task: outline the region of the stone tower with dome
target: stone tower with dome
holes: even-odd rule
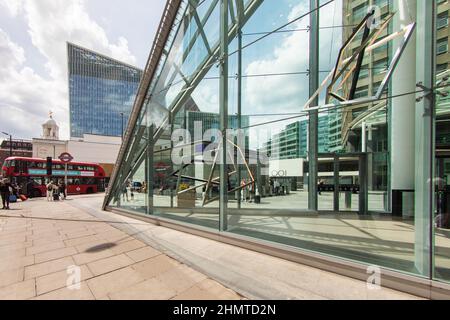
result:
[[[59,140],[59,127],[56,122],[53,118],[53,115],[51,111],[49,115],[50,118],[42,125],[43,131],[42,137],[43,139],[52,140]]]
[[[40,138],[33,138],[32,142],[33,144],[33,157],[38,158],[42,158],[51,157],[56,159],[60,154],[67,151],[68,145],[67,147],[68,142],[59,139],[59,126],[53,118],[53,114],[51,111],[49,114],[49,118],[46,122],[42,124],[42,134]]]

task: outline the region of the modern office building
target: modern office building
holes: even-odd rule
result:
[[[70,136],[76,138],[81,138],[85,134],[90,134],[121,137],[126,127],[140,81],[142,75],[142,71],[134,67],[100,54],[68,42],[67,46],[68,54],[68,68],[70,115]]]
[[[285,160],[301,158],[306,158],[308,153],[308,119],[298,121],[288,125],[287,127],[280,132],[274,135],[269,141],[264,143],[263,148],[261,148],[261,152],[263,152],[273,159],[280,160]],[[329,138],[328,125],[329,121],[327,115],[319,117],[319,134],[318,143],[319,153],[329,153]]]
[[[191,136],[191,139],[195,139],[195,128],[200,125],[202,126],[200,133],[204,133],[211,129],[220,129],[220,115],[216,113],[195,111],[188,111],[186,114],[186,125],[189,132]],[[238,128],[238,117],[235,115],[228,115],[228,128]],[[249,117],[244,115],[241,119],[241,127],[245,128],[249,126]],[[243,132],[247,141],[246,146],[248,146],[248,130],[244,130]]]
[[[381,285],[406,291],[429,298],[450,298],[450,123],[447,111],[450,83],[446,72],[450,72],[443,40],[449,32],[445,22],[449,1],[394,0],[366,1],[362,0],[326,2],[311,0],[309,10],[304,7],[306,1],[207,1],[169,0],[147,64],[104,204],[104,209],[169,226],[336,272],[366,281],[369,270],[380,270]],[[228,116],[249,117],[249,145],[257,145],[257,128],[283,128],[275,139],[286,146],[281,157],[301,157],[305,143],[299,136],[307,122],[308,180],[306,189],[290,188],[283,178],[302,175],[301,162],[289,159],[266,163],[267,159],[248,157],[244,164],[205,160],[194,153],[189,175],[175,174],[184,168],[172,158],[179,150],[163,143],[169,141],[174,130],[187,129],[187,121],[175,123],[193,98],[201,95],[209,105],[200,110],[217,110],[220,131],[225,132],[229,125]],[[147,184],[147,191],[136,196],[134,203],[121,201],[122,189],[137,172],[142,172]],[[260,203],[242,203],[236,195],[242,185],[240,177],[265,189]],[[214,154],[216,160],[225,160],[230,146],[223,142],[220,151]],[[295,19],[309,12],[309,29]],[[323,174],[333,178],[325,188],[318,188]],[[321,155],[320,139],[328,140],[328,151]],[[331,68],[323,68],[324,61],[330,61]],[[304,56],[300,49],[309,47]],[[377,10],[368,11],[373,4]]]

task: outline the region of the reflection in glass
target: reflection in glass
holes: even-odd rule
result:
[[[428,31],[421,21],[428,11],[421,8],[429,2],[401,1],[320,1],[319,26],[310,26],[309,1],[269,1],[247,0],[240,21],[229,15],[229,57],[219,57],[220,13],[217,1],[202,1],[197,8],[193,2],[183,1],[155,76],[152,80],[143,109],[147,112],[148,143],[139,138],[139,119],[118,178],[124,186],[136,174],[129,168],[140,168],[147,163],[149,210],[154,215],[219,230],[219,211],[222,207],[228,223],[225,232],[273,242],[367,264],[372,264],[430,279],[430,218],[426,203],[431,199],[427,163],[420,162],[420,155],[431,151],[432,146],[420,142],[431,135],[424,125],[423,101],[416,97],[416,84],[426,80],[421,71],[431,71],[426,61],[431,61],[420,37]],[[436,172],[437,176],[435,250],[436,277],[448,279],[447,266],[449,259],[445,222],[446,208],[447,155],[445,150],[448,132],[446,117],[447,96],[443,95],[437,98],[436,129]],[[319,74],[319,83],[327,79],[318,96],[318,193],[308,190],[308,181],[314,181],[310,141],[312,122],[305,105],[311,95],[308,83],[313,72]],[[221,165],[216,162],[221,149],[220,128],[219,87],[228,81],[228,128],[235,130],[227,138],[229,163]],[[319,63],[310,67],[310,32],[319,31]],[[437,81],[447,81],[448,65],[444,45],[441,40]],[[373,4],[379,25],[367,28]],[[446,29],[443,6],[438,6],[440,28]],[[228,63],[229,75],[220,75],[220,63]],[[220,183],[227,188],[227,199],[220,197]],[[309,210],[311,200],[318,199],[318,210]],[[415,40],[407,41],[413,25]],[[141,156],[146,147],[148,151],[144,162]],[[220,182],[220,172],[228,180]],[[117,197],[112,196],[109,203],[113,204]]]

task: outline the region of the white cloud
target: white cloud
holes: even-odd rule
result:
[[[248,78],[245,82],[245,95],[248,105],[251,105],[254,113],[268,113],[268,110],[278,110],[278,112],[291,112],[298,111],[299,107],[304,100],[308,93],[308,77],[299,75],[300,76],[273,76],[252,78]],[[284,73],[304,71],[308,68],[309,54],[309,48],[308,33],[304,32],[293,32],[282,39],[280,43],[273,47],[273,51],[269,58],[262,59],[251,62],[246,69],[246,74],[251,75],[265,74]],[[301,14],[308,11],[308,4],[303,1],[292,9],[286,20],[290,21]],[[309,18],[307,17],[292,24],[289,28],[306,28],[309,23]],[[303,84],[301,82],[303,78],[307,82]]]
[[[33,0],[25,0],[25,13],[28,23],[29,32],[33,44],[48,60],[47,66],[53,78],[65,77],[67,62],[67,56],[65,42],[69,41],[105,54],[122,61],[132,64],[136,63],[135,57],[129,52],[127,39],[120,37],[115,44],[110,42],[105,32],[88,14],[83,0],[41,0],[37,1]]]
[[[46,117],[50,108],[55,114],[55,119],[59,122],[61,129],[60,137],[69,138],[69,122],[67,82],[67,56],[66,41],[72,42],[107,55],[127,63],[136,64],[136,59],[129,50],[127,40],[121,36],[115,41],[111,41],[102,27],[88,15],[84,0],[0,0],[0,7],[5,7],[12,16],[22,15],[25,20],[28,32],[32,43],[47,60],[45,67],[48,71],[49,77],[45,79],[26,66],[24,50],[10,40],[6,33],[2,31],[1,38],[0,55],[7,57],[3,61],[13,61],[13,63],[8,62],[7,66],[0,65],[1,84],[7,93],[0,97],[0,104],[2,111],[15,112],[7,122],[12,123],[18,127],[9,129],[25,137],[36,136],[40,134],[40,125]],[[7,127],[4,118],[0,122],[0,127]],[[30,122],[30,119],[38,121],[38,123]],[[33,114],[35,118],[29,118]]]
[[[0,5],[4,7],[8,12],[10,15],[14,17],[18,15],[18,14],[23,8],[23,0],[0,0]]]
[[[285,76],[252,77],[245,80],[244,96],[246,100],[246,106],[251,106],[252,114],[283,113],[302,112],[301,108],[309,97],[309,77],[305,75]],[[290,33],[279,42],[265,40],[268,45],[268,49],[273,48],[271,54],[262,59],[256,60],[250,63],[245,71],[247,75],[301,72],[309,69],[309,33],[304,31]],[[324,30],[320,31],[320,56],[322,63],[321,67],[325,69],[329,67],[324,61],[328,64],[328,59],[335,59],[341,39],[339,30]],[[335,4],[323,7],[320,11],[321,25],[328,26],[341,24],[338,20],[340,10],[337,8],[342,8],[342,0],[337,0]],[[309,11],[309,1],[302,1],[292,8],[285,21],[291,21]],[[310,17],[306,17],[290,25],[287,29],[303,29],[308,27]],[[284,118],[282,115],[278,117],[253,117],[250,124],[262,123]],[[270,124],[272,134],[281,130],[288,124],[299,119],[286,122],[279,122]]]
[[[0,65],[0,109],[2,112],[2,117],[0,117],[0,126],[3,131],[7,131],[19,135],[23,138],[34,136],[40,131],[40,125],[44,120],[48,110],[52,109],[56,111],[56,115],[63,117],[63,113],[57,108],[55,103],[64,100],[64,92],[56,85],[54,81],[45,80],[28,67],[23,64],[26,62],[23,48],[11,41],[8,35],[0,28],[0,61],[8,61],[8,63]],[[62,128],[67,130],[67,126]]]

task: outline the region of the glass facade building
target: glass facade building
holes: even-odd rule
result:
[[[84,134],[92,134],[110,136],[121,136],[127,124],[143,71],[81,47],[68,43],[69,88],[70,118],[70,132],[72,138],[82,138]]]
[[[448,49],[448,1],[394,0],[285,0],[209,0],[203,1],[169,0],[143,78],[131,116],[126,136],[103,208],[134,214],[138,217],[175,224],[244,245],[297,261],[320,261],[321,265],[366,280],[368,267],[380,267],[385,285],[432,297],[450,293],[450,127],[448,107],[450,64]],[[140,179],[146,183],[133,202],[127,202],[123,193],[127,184]],[[192,136],[192,125],[201,134],[199,139],[186,139],[187,132]],[[185,119],[196,113],[194,125]]]
[[[280,132],[274,135],[270,140],[266,142],[261,150],[262,153],[266,154],[272,158],[281,160],[301,158],[306,158],[308,153],[308,119],[295,122],[290,124]],[[319,128],[318,147],[320,153],[327,153],[329,149],[328,129],[328,115],[319,117]],[[272,154],[272,150],[277,151],[279,154]]]

